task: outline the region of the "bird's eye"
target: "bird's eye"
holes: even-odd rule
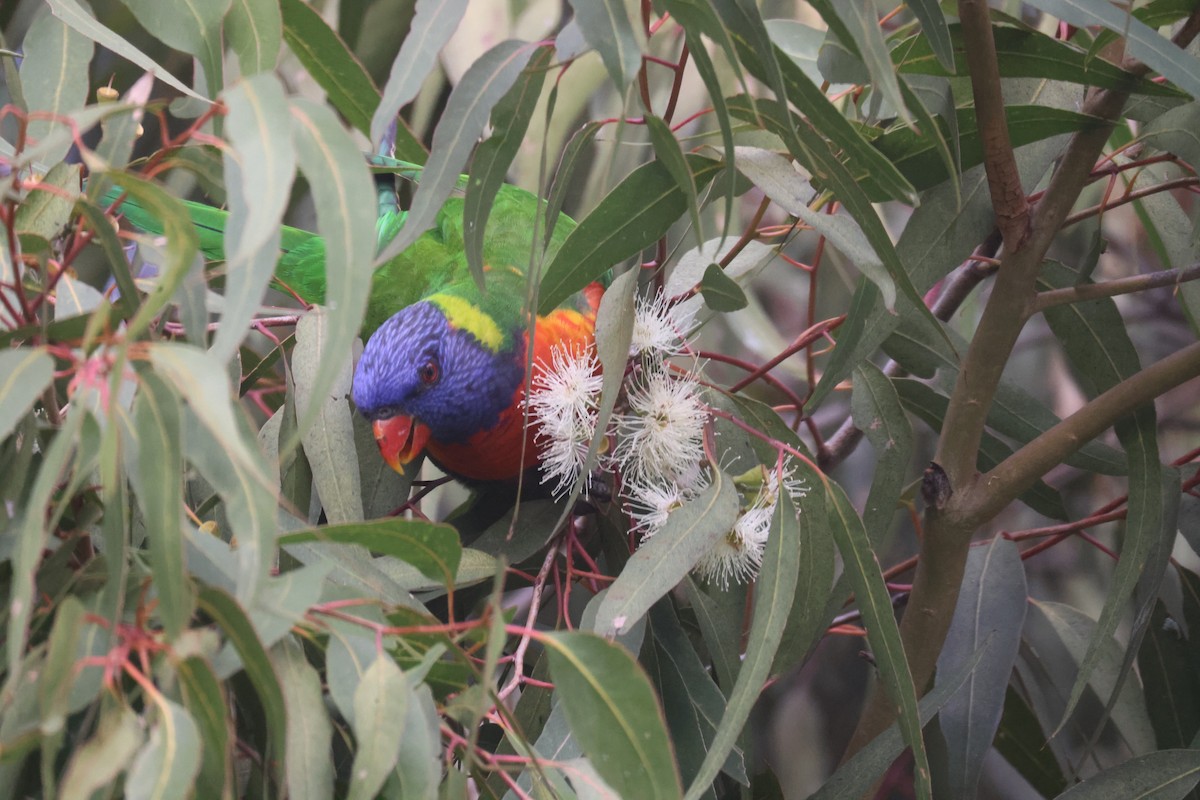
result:
[[[440,376],[440,371],[437,362],[431,359],[418,368],[417,374],[419,379],[423,385],[428,386],[432,385],[437,382]]]

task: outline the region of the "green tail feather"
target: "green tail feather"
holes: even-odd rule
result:
[[[208,260],[225,260],[224,237],[230,212],[197,202],[182,201],[199,238],[200,248]],[[117,210],[134,227],[151,234],[158,235],[164,234],[164,226],[156,216],[132,198],[126,197]],[[282,226],[281,252],[287,253],[315,238],[316,234],[287,226]],[[105,205],[112,205],[122,194],[120,187],[113,187],[106,192],[101,201]]]
[[[544,206],[533,194],[505,183],[497,194],[485,236],[484,261],[495,268],[490,280],[497,290],[481,299],[469,273],[463,248],[463,196],[452,194],[440,211],[434,226],[403,252],[376,268],[362,332],[366,337],[395,312],[434,291],[451,291],[457,285],[471,302],[483,302],[488,313],[503,324],[505,331],[519,328],[524,295],[524,271],[530,258],[532,221]],[[281,254],[275,269],[275,279],[308,303],[324,303],[326,287],[325,242],[318,234],[281,225]],[[198,203],[182,201],[197,232],[202,252],[209,260],[225,260],[224,236],[230,216],[229,212]],[[377,232],[380,246],[394,238],[408,214],[399,209],[393,186],[380,181]],[[117,209],[133,226],[152,234],[163,234],[164,226],[151,211],[127,197]],[[382,157],[373,157],[374,167],[409,180],[419,179],[422,168]],[[551,257],[576,224],[563,214],[555,228],[547,258]],[[116,187],[105,194],[103,201],[111,206],[122,194]],[[465,175],[459,181],[460,192],[466,188]]]

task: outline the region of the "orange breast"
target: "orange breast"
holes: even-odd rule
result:
[[[526,427],[523,401],[525,392],[523,384],[514,393],[512,403],[501,415],[497,425],[478,433],[465,443],[451,444],[428,442],[427,452],[447,470],[465,478],[481,481],[511,480],[538,463],[538,454],[534,439],[538,430],[532,419]],[[557,346],[564,346],[572,350],[587,348],[594,340],[595,318],[603,288],[594,282],[583,291],[591,309],[585,312],[574,309],[558,309],[545,316],[538,317],[534,332],[533,357],[535,371],[551,363],[552,349]]]

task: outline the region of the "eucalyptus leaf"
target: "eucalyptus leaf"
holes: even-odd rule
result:
[[[1200,97],[1200,60],[1175,44],[1128,12],[1106,3],[1086,0],[1031,0],[1030,5],[1073,25],[1082,26],[1102,26],[1123,37],[1126,56],[1138,59],[1193,96]]]
[[[331,103],[357,130],[369,136],[373,114],[380,103],[380,93],[360,62],[356,59],[339,36],[328,25],[317,10],[301,0],[280,0],[284,41],[327,94]]]
[[[433,138],[432,149],[413,203],[413,209],[401,230],[377,257],[382,264],[404,250],[433,225],[438,211],[458,182],[460,174],[493,109],[516,80],[533,53],[533,46],[522,42],[509,40],[498,44],[474,62],[452,92]]]
[[[120,773],[126,769],[142,744],[145,734],[138,716],[127,705],[115,705],[100,716],[100,721],[92,737],[76,750],[68,764],[59,788],[59,796],[65,800],[88,800],[94,792],[115,780]]]
[[[205,97],[176,78],[168,71],[126,40],[97,21],[93,15],[75,0],[47,0],[52,13],[66,24],[88,38],[120,56],[136,64],[145,71],[153,73],[162,81],[193,99],[209,102]]]
[[[408,32],[391,67],[391,71],[380,101],[372,113],[369,136],[373,144],[378,145],[386,129],[394,120],[399,111],[415,97],[428,74],[435,65],[438,54],[460,23],[467,6],[466,0],[420,0],[416,5],[416,9]]]
[[[53,379],[54,361],[44,349],[23,348],[0,350],[0,396],[0,441],[8,437]]]
[[[1059,795],[1060,800],[1105,800],[1109,798],[1145,800],[1181,800],[1200,782],[1200,749],[1177,749],[1154,752],[1139,756],[1101,773]]]
[[[301,433],[305,455],[312,468],[315,486],[328,519],[333,524],[361,522],[364,518],[361,478],[354,426],[349,399],[352,379],[351,363],[344,360],[333,377],[327,394],[317,395],[314,391],[321,367],[331,320],[326,309],[318,308],[301,317],[296,330],[296,344],[292,356],[297,415],[302,419],[312,418],[314,423]]]
[[[248,76],[271,71],[276,67],[283,38],[283,22],[279,4],[270,0],[232,0],[224,25],[224,33],[237,57],[242,75]]]
[[[972,547],[963,579],[963,586],[938,663],[938,681],[958,672],[986,647],[988,656],[971,672],[962,691],[951,698],[939,713],[939,723],[947,749],[947,791],[965,800],[975,796],[985,754],[991,746],[1003,712],[1007,687],[1016,657],[1027,606],[1024,568],[1015,544],[997,535],[987,547]]]
[[[279,255],[282,217],[290,199],[297,158],[291,137],[279,135],[289,124],[288,108],[282,84],[273,74],[267,73],[242,81],[223,96],[227,109],[225,130],[233,151],[224,158],[224,176],[230,212],[225,232],[226,286],[222,323],[218,329],[211,348],[217,360],[226,361],[232,357],[245,335],[273,274]]]
[[[694,498],[685,502],[670,514],[665,524],[634,553],[608,591],[597,613],[596,632],[611,635],[626,630],[640,619],[656,601],[672,589],[691,571],[698,561],[732,530],[738,511],[738,498],[731,479],[722,472],[716,470],[711,484]]]
[[[333,731],[322,696],[320,676],[308,662],[299,643],[289,636],[273,647],[270,654],[272,663],[279,678],[287,711],[287,786],[290,797],[306,800],[333,797],[334,765],[331,758],[330,747]]]
[[[354,693],[354,730],[358,745],[352,768],[348,799],[366,800],[375,796],[399,759],[406,712],[413,688],[395,662],[385,653],[381,653],[367,669]]]
[[[581,32],[589,44],[598,51],[615,85],[623,91],[634,77],[642,63],[641,51],[645,44],[639,38],[640,27],[635,27],[629,16],[627,4],[621,0],[572,0],[571,4]]]
[[[552,675],[573,734],[577,738],[603,780],[623,797],[678,798],[682,793],[662,713],[646,675],[624,648],[593,635],[581,632],[562,632],[545,639]]]
[[[780,491],[760,572],[755,588],[756,603],[743,661],[725,711],[700,768],[688,788],[686,796],[690,800],[698,800],[706,791],[726,760],[750,714],[768,676],[785,629],[796,587],[800,564],[799,530],[801,522],[788,494]]]
[[[25,36],[23,46],[25,57],[21,60],[20,79],[30,105],[28,111],[61,116],[82,108],[86,103],[88,91],[88,66],[93,54],[93,44],[89,39],[52,14],[43,14],[36,19]],[[34,119],[29,122],[27,135],[35,141],[43,139],[58,123],[50,119]],[[42,155],[45,161],[52,164],[61,161],[71,147],[71,141],[64,141],[53,150]]]
[[[187,794],[199,769],[201,746],[199,731],[186,708],[160,697],[156,705],[158,717],[151,729],[146,743],[131,764],[125,784],[126,796],[134,799],[170,800]]]

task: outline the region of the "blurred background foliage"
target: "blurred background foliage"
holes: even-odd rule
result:
[[[954,432],[941,426],[1004,253],[990,200],[962,31],[953,4],[933,2],[434,0],[10,0],[2,5],[0,297],[0,588],[7,597],[0,706],[0,793],[7,797],[865,797],[1186,797],[1200,778],[1200,523],[1196,383],[1181,373],[1127,436],[1106,430],[977,527],[932,691],[909,673],[898,627],[924,540],[923,471]],[[549,269],[559,285],[636,271],[637,292],[704,299],[692,355],[702,361],[721,468],[744,456],[770,467],[787,451],[809,487],[795,525],[781,502],[758,582],[721,589],[688,575],[696,554],[640,565],[627,509],[601,492],[580,506],[440,483],[435,472],[392,474],[345,398],[374,240],[344,255],[341,303],[306,311],[284,292],[225,293],[229,274],[197,256],[180,199],[278,209],[271,220],[343,238],[355,229],[354,211],[332,205],[327,188],[344,189],[356,210],[376,208],[365,157],[379,150],[378,106],[400,116],[395,155],[450,174],[473,173],[477,138],[513,146],[504,177],[576,218],[600,257]],[[1200,312],[1196,219],[1200,70],[1195,44],[1168,41],[1198,16],[1195,0],[1005,2],[989,6],[1001,87],[1023,193],[1037,200],[1072,136],[1100,124],[1085,113],[1086,91],[1131,93],[1041,270],[1040,292],[1174,271],[1151,286],[1030,318],[1008,358],[978,456],[985,472],[1139,369],[1195,346]],[[297,173],[276,184],[226,161],[293,138],[296,118],[312,130]],[[168,221],[165,238],[116,229],[99,197],[114,183]],[[865,745],[848,745],[873,682],[884,686],[901,721]],[[225,125],[248,91],[269,91],[284,104],[257,141]],[[663,203],[604,204],[650,162]],[[525,70],[489,84],[488,52],[519,40]],[[545,80],[512,129],[492,108],[537,77]],[[688,505],[675,513],[679,541],[728,528]],[[629,223],[650,245],[605,239],[605,221]],[[438,53],[407,62],[400,48],[425,36]],[[211,351],[218,318],[239,334]],[[388,107],[406,66],[410,101]],[[1122,73],[1124,55],[1144,61],[1146,76]],[[403,204],[419,190],[399,180]]]

